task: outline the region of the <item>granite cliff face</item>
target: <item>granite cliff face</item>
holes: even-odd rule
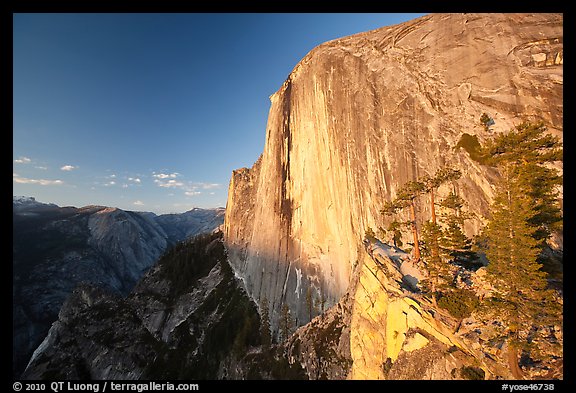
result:
[[[495,172],[473,160],[463,149],[454,149],[463,133],[475,135],[482,141],[493,133],[507,131],[523,119],[543,119],[552,133],[562,137],[563,103],[563,16],[558,14],[438,14],[328,42],[312,50],[294,69],[280,89],[272,95],[264,151],[253,167],[235,170],[230,181],[224,232],[231,265],[244,283],[250,296],[258,302],[268,298],[272,308],[272,326],[277,327],[281,304],[288,303],[300,326],[309,321],[305,298],[310,289],[315,299],[326,298],[326,305],[334,305],[348,289],[354,265],[362,258],[362,240],[367,227],[377,228],[387,223],[379,213],[384,202],[393,198],[404,183],[448,165],[462,169],[463,177],[458,181],[457,190],[478,217],[466,225],[468,235],[477,234],[492,197]],[[484,111],[495,121],[486,131],[478,120]],[[417,206],[420,220],[430,217],[427,205],[423,199]],[[447,188],[440,188],[440,195],[445,195]]]

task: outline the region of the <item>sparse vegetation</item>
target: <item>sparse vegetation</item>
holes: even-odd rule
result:
[[[506,134],[498,134],[482,146],[475,135],[464,133],[455,148],[464,148],[476,162],[496,168],[502,176],[490,212],[490,219],[481,236],[477,237],[477,245],[484,251],[489,262],[486,279],[495,288],[481,303],[472,291],[456,287],[448,263],[457,263],[463,266],[471,266],[477,258],[471,240],[463,232],[463,222],[473,216],[463,211],[464,201],[453,191],[438,204],[445,210],[441,220],[436,220],[434,193],[437,187],[434,177],[425,177],[409,182],[402,187],[396,199],[385,203],[382,214],[395,215],[402,209],[411,207],[410,223],[414,236],[414,257],[421,253],[430,277],[424,285],[425,292],[431,295],[433,302],[437,296],[438,306],[445,309],[453,316],[461,320],[477,312],[486,321],[499,321],[493,328],[497,337],[508,343],[510,370],[517,379],[522,377],[518,362],[518,351],[524,351],[524,355],[538,352],[539,346],[533,338],[553,325],[562,325],[561,305],[554,290],[550,289],[542,263],[551,257],[546,244],[552,233],[562,229],[562,216],[559,200],[559,187],[562,183],[562,178],[552,164],[562,160],[562,146],[558,139],[548,134],[543,123],[522,123]],[[430,194],[431,219],[422,226],[422,245],[419,245],[413,206],[415,198],[426,192]],[[468,379],[483,378],[483,372],[473,367],[460,369],[462,377]],[[494,121],[486,114],[482,114],[481,122],[487,129]],[[394,219],[392,228],[399,230],[402,226]],[[454,181],[459,177],[455,174],[449,181]],[[556,345],[552,338],[549,347]]]
[[[383,364],[382,363],[382,368],[384,376],[387,377],[387,376],[393,365],[392,359],[389,356]]]
[[[479,300],[472,291],[459,288],[455,288],[442,294],[438,301],[438,306],[448,311],[453,317],[460,319],[468,317],[476,310],[479,304]]]
[[[451,374],[452,378],[456,378],[459,377],[465,380],[485,380],[485,372],[481,368],[473,366],[463,366],[461,367],[452,369]]]
[[[269,305],[268,298],[264,297],[261,303],[260,310],[261,321],[260,328],[261,341],[264,348],[269,348],[272,342],[271,330],[270,326]]]
[[[487,132],[488,131],[490,126],[494,124],[494,120],[486,113],[484,111],[480,117],[480,123],[484,128]]]
[[[463,133],[459,141],[455,147],[456,150],[462,148],[469,154],[470,158],[479,163],[483,165],[486,161],[486,157],[482,154],[482,150],[481,145],[476,135],[471,135],[467,133]]]
[[[225,260],[225,255],[224,246],[215,244],[219,241],[218,235],[210,234],[203,234],[191,239],[177,244],[166,252],[161,258],[158,263],[162,268],[159,274],[171,281],[171,297],[177,297],[184,293],[189,288],[194,285],[199,278],[206,276],[215,265],[220,261]]]
[[[371,243],[375,243],[377,240],[376,235],[371,227],[368,227],[365,232],[365,238]]]
[[[557,200],[558,196],[557,186],[562,179],[548,164],[562,160],[562,149],[558,139],[546,133],[543,123],[522,123],[509,133],[498,135],[484,147],[490,157],[489,164],[496,166],[502,175],[497,194],[491,207],[491,217],[483,233],[488,261],[487,278],[495,290],[487,299],[482,312],[489,318],[497,318],[501,323],[496,335],[507,338],[510,370],[516,378],[522,378],[522,373],[518,365],[518,351],[529,351],[533,346],[529,337],[534,334],[534,330],[544,329],[551,324],[562,324],[561,306],[555,297],[554,291],[548,288],[546,277],[538,258],[551,231],[561,227],[561,215]]]
[[[471,241],[464,234],[462,229],[463,221],[470,217],[462,212],[463,202],[453,192],[438,204],[436,200],[439,187],[446,183],[456,182],[461,176],[461,170],[444,166],[431,176],[425,176],[409,182],[401,188],[396,198],[392,201],[385,203],[381,214],[397,216],[400,210],[410,207],[410,221],[404,223],[398,222],[396,216],[389,226],[389,230],[393,231],[393,241],[396,247],[400,242],[401,235],[400,230],[403,224],[411,227],[414,240],[414,259],[419,260],[422,255],[423,266],[427,269],[429,278],[421,284],[425,292],[431,296],[432,302],[436,307],[437,296],[451,287],[454,280],[453,273],[449,265],[457,257],[464,259],[472,258],[475,254],[470,251]],[[424,223],[421,234],[422,244],[420,244],[415,214],[414,203],[416,198],[423,194],[429,194],[430,220]],[[436,210],[438,205],[445,209],[454,211],[450,214],[441,214],[438,221]]]
[[[157,354],[154,361],[147,366],[145,376],[152,379],[215,379],[223,363],[235,358],[237,362],[245,357],[249,348],[270,345],[262,334],[264,330],[255,305],[237,284],[232,270],[227,262],[224,246],[220,240],[221,234],[200,235],[189,241],[177,244],[161,258],[155,280],[167,279],[172,283],[168,298],[163,299],[168,309],[180,300],[182,295],[192,291],[197,285],[199,279],[206,276],[219,263],[221,280],[191,315],[174,329],[169,345],[151,338]]]
[[[279,341],[282,342],[286,340],[292,333],[294,326],[294,322],[289,308],[287,304],[283,304],[281,311],[280,319],[279,324]]]

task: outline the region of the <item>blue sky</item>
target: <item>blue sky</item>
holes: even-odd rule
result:
[[[231,170],[252,166],[263,150],[270,95],[280,87],[295,65],[314,47],[328,40],[410,20],[424,14],[14,14],[13,91],[13,195],[35,196],[40,201],[66,206],[103,205],[155,213],[183,212],[195,207],[225,207]]]

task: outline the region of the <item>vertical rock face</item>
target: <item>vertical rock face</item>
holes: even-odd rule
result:
[[[464,171],[457,190],[480,219],[467,225],[468,234],[476,234],[492,198],[495,172],[474,161],[463,151],[454,149],[463,133],[477,135],[480,141],[494,133],[506,131],[524,119],[543,119],[552,133],[562,137],[563,101],[563,17],[559,14],[438,14],[328,42],[312,50],[295,68],[278,92],[272,95],[264,152],[252,168],[234,171],[230,184],[225,223],[225,237],[231,264],[253,298],[259,302],[266,297],[272,306],[272,325],[277,326],[278,312],[284,302],[288,304],[298,324],[308,323],[309,315],[305,298],[310,291],[313,299],[327,298],[327,305],[334,304],[347,289],[353,268],[359,257],[365,229],[386,224],[379,212],[384,202],[391,199],[405,182],[434,172],[442,166],[451,165]],[[485,111],[495,121],[488,131],[483,128],[478,119]],[[430,217],[423,199],[417,206],[420,220]],[[441,197],[448,190],[440,188]]]

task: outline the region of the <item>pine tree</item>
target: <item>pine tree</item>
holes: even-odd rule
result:
[[[268,300],[265,296],[261,303],[260,312],[261,310],[261,320],[260,331],[262,343],[265,348],[269,348],[272,342],[270,325],[269,310],[269,304]]]
[[[562,215],[558,201],[558,186],[562,184],[562,177],[558,175],[555,169],[546,167],[534,162],[529,162],[518,168],[518,177],[524,182],[523,189],[527,192],[534,204],[534,215],[529,219],[530,223],[538,227],[533,236],[539,243],[539,247],[544,247],[546,241],[550,236],[552,232],[562,230]]]
[[[387,230],[391,232],[392,232],[392,239],[395,247],[400,249],[403,245],[401,238],[402,235],[400,230],[402,225],[401,223],[396,220],[393,220],[389,225]]]
[[[292,333],[293,328],[294,324],[291,314],[290,310],[287,304],[285,304],[282,306],[279,324],[280,334],[280,341],[282,342],[288,339]]]
[[[533,124],[523,123],[506,135],[500,135],[490,141],[485,150],[489,158],[487,162],[498,167],[502,180],[491,209],[491,218],[484,232],[486,243],[486,255],[489,262],[486,279],[494,286],[494,291],[482,310],[500,322],[499,335],[507,339],[509,366],[515,378],[523,378],[522,373],[518,365],[518,351],[532,349],[528,335],[552,323],[559,323],[562,319],[560,305],[555,300],[553,291],[547,289],[546,273],[542,271],[538,258],[544,243],[551,231],[561,225],[561,217],[557,199],[557,191],[555,186],[560,178],[555,171],[544,165],[562,159],[562,152],[557,138],[544,134],[545,128],[542,123]]]
[[[546,275],[541,269],[542,265],[537,262],[539,251],[538,242],[534,237],[537,227],[529,223],[534,213],[532,199],[524,192],[517,179],[511,177],[513,170],[510,166],[503,168],[503,177],[502,188],[494,200],[491,218],[484,232],[487,242],[486,255],[489,261],[487,269],[487,278],[494,288],[494,292],[489,302],[489,309],[502,324],[501,335],[508,338],[509,352],[509,365],[515,378],[521,378],[522,374],[518,366],[518,350],[531,348],[526,340],[526,332],[534,326],[541,326],[558,318],[559,305],[555,303],[552,292],[547,289]]]
[[[443,184],[449,181],[455,181],[461,177],[461,170],[446,167],[438,170],[432,177],[428,176],[424,176],[420,181],[424,186],[425,192],[429,193],[430,197],[431,222],[436,224],[435,201],[435,194],[436,190]]]
[[[423,233],[423,239],[427,249],[425,260],[427,269],[429,273],[429,281],[432,298],[432,302],[435,307],[437,306],[436,296],[436,292],[442,288],[449,280],[449,268],[446,261],[440,256],[440,245],[439,241],[442,236],[442,228],[437,223],[435,203],[435,192],[441,185],[449,181],[455,181],[461,177],[461,171],[451,168],[440,168],[432,177],[428,176],[424,176],[420,181],[423,185],[424,191],[428,193],[430,197],[430,205],[431,217],[430,221],[424,224]]]
[[[422,236],[424,245],[424,251],[423,253],[425,265],[428,272],[427,286],[432,298],[432,304],[437,308],[437,292],[445,289],[446,282],[450,282],[449,277],[450,270],[448,265],[441,257],[438,251],[439,247],[438,240],[441,236],[442,230],[438,224],[431,221],[426,221],[423,226]]]
[[[410,219],[409,223],[412,231],[414,242],[414,261],[420,261],[420,255],[419,238],[416,224],[415,203],[415,199],[425,191],[425,187],[423,183],[416,181],[409,181],[401,187],[397,194],[396,198],[393,201],[385,203],[381,213],[385,215],[390,215],[395,214],[400,210],[407,208],[409,208],[410,215]]]
[[[452,192],[440,202],[440,206],[449,211],[449,213],[445,215],[444,220],[446,227],[443,231],[442,236],[439,240],[441,253],[444,257],[451,259],[468,261],[477,259],[476,253],[472,251],[472,241],[464,233],[462,228],[465,220],[471,218],[470,214],[465,214],[462,210],[464,204],[464,200],[453,192]]]
[[[483,148],[481,154],[487,157],[487,164],[499,167],[510,165],[510,176],[518,179],[518,186],[532,199],[533,213],[528,222],[538,227],[532,236],[538,241],[541,248],[545,246],[545,242],[550,236],[552,232],[562,229],[562,215],[559,203],[559,188],[563,180],[555,168],[551,168],[548,164],[563,161],[562,145],[557,137],[545,133],[546,128],[543,122],[534,123],[524,122],[506,134],[499,134]]]

